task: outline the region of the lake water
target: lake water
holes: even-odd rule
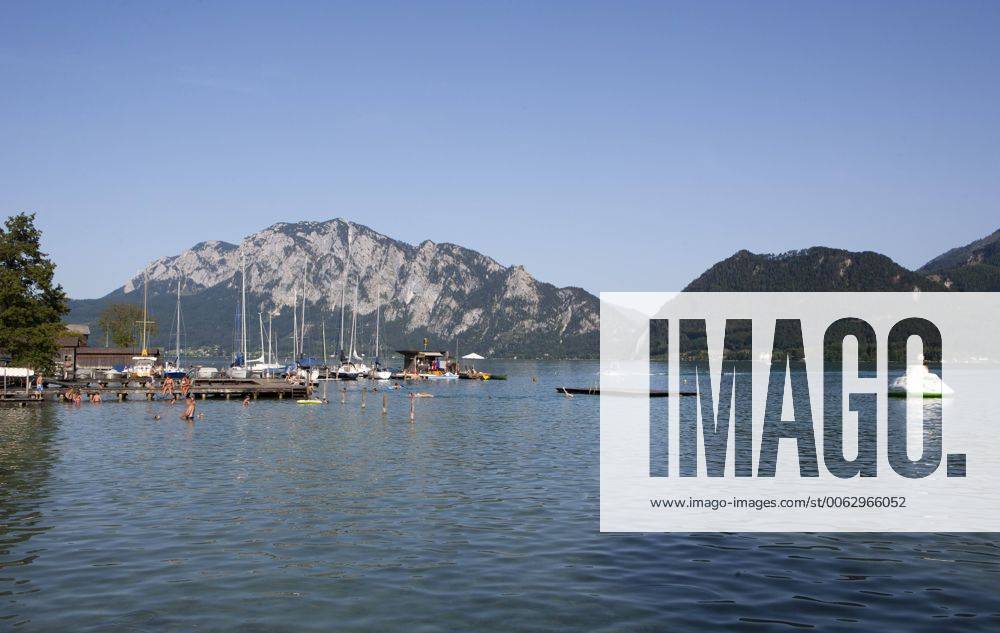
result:
[[[753,630],[804,628],[882,630],[1000,629],[1000,540],[993,535],[905,534],[787,534],[611,535],[598,533],[598,399],[591,397],[566,398],[555,393],[556,384],[594,385],[596,362],[493,362],[487,367],[509,372],[509,381],[421,383],[435,398],[417,400],[416,423],[409,424],[406,390],[388,392],[389,415],[381,416],[381,394],[370,394],[364,411],[354,385],[343,406],[332,390],[328,406],[302,406],[280,401],[197,403],[205,418],[190,426],[178,420],[179,407],[157,403],[49,404],[33,409],[0,409],[0,630],[318,630],[715,630],[723,627]]]

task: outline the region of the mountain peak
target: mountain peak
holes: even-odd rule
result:
[[[686,287],[684,291],[746,291],[769,292],[804,291],[885,291],[940,290],[944,289],[940,284],[904,268],[886,256],[869,251],[857,252],[821,246],[775,254],[756,254],[744,249],[713,266]]]
[[[75,302],[75,309],[85,305],[93,312],[112,300],[136,300],[129,296],[142,288],[144,272],[148,274],[150,305],[166,324],[174,308],[177,281],[184,278],[184,316],[189,332],[197,330],[199,345],[232,341],[233,317],[243,283],[240,271],[246,266],[247,315],[274,315],[274,328],[291,330],[293,305],[301,318],[303,299],[314,338],[327,316],[339,326],[340,310],[350,313],[356,301],[359,327],[371,333],[377,305],[385,339],[406,345],[426,336],[444,343],[458,338],[488,354],[541,355],[593,355],[597,348],[597,298],[579,289],[560,289],[534,279],[523,266],[505,267],[492,258],[460,245],[423,240],[417,247],[385,236],[366,226],[338,218],[325,221],[279,222],[241,239],[239,246],[216,240],[203,241],[176,255],[157,259],[108,296],[91,302]],[[77,313],[72,318],[88,321]]]

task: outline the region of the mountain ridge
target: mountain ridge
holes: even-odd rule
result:
[[[274,314],[275,331],[282,332],[279,349],[290,347],[291,305],[300,311],[303,293],[307,299],[307,354],[316,352],[325,328],[328,353],[339,348],[341,299],[350,243],[351,280],[346,289],[345,331],[349,323],[356,283],[361,347],[370,344],[376,288],[381,288],[382,339],[390,346],[415,346],[426,336],[434,347],[477,351],[493,356],[596,357],[599,351],[599,299],[579,286],[558,287],[535,279],[522,265],[504,266],[493,258],[457,244],[424,240],[415,245],[394,239],[361,224],[338,218],[325,221],[279,222],[246,236],[238,245],[219,240],[204,240],[176,255],[158,258],[100,299],[71,301],[71,320],[95,325],[100,308],[115,301],[139,301],[144,272],[149,274],[151,314],[173,314],[177,279],[184,278],[182,300],[188,317],[186,330],[197,331],[181,346],[216,345],[231,353],[240,285],[240,257],[246,255],[249,329],[259,335],[252,313]],[[964,246],[947,250],[914,272],[881,253],[818,246],[772,254],[741,250],[711,266],[685,287],[684,291],[900,291],[1000,290],[1000,235],[999,231]],[[164,343],[169,327],[161,329],[155,342]]]
[[[293,304],[298,311],[305,296],[307,315],[307,351],[318,351],[318,320],[328,327],[333,320],[339,348],[339,311],[346,302],[345,330],[357,291],[358,318],[364,331],[362,346],[369,347],[377,289],[381,289],[380,310],[384,340],[393,345],[415,345],[425,337],[450,350],[458,343],[494,355],[570,356],[589,353],[597,347],[597,298],[578,287],[559,287],[534,279],[523,266],[503,266],[493,258],[456,244],[426,240],[415,245],[390,238],[364,225],[336,218],[327,221],[279,222],[247,236],[237,244],[216,240],[205,240],[177,254],[158,258],[101,299],[73,301],[71,319],[95,324],[100,308],[114,301],[133,301],[147,276],[152,315],[171,314],[178,280],[183,279],[182,299],[192,346],[227,340],[226,329],[237,330],[231,320],[218,317],[234,312],[241,283],[240,272],[245,261],[248,298],[248,324],[256,331],[256,312],[273,316],[278,330],[291,332]]]
[[[967,291],[1000,291],[1000,229],[991,234],[963,246],[951,249],[924,264],[918,271],[950,288]]]

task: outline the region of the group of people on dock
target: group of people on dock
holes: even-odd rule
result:
[[[178,386],[173,377],[168,376],[164,378],[161,388],[161,397],[166,398],[169,396],[176,399],[174,392]],[[187,398],[192,385],[191,379],[186,375],[180,379],[179,388],[182,398]]]

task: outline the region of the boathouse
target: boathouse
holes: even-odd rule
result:
[[[451,358],[448,351],[412,350],[397,350],[395,351],[403,357],[403,373],[409,375],[417,375],[437,371],[448,371],[454,363]]]
[[[76,378],[79,372],[105,371],[117,367],[130,365],[134,356],[139,354],[140,350],[133,348],[90,347],[88,343],[90,331],[88,325],[67,325],[67,333],[58,339],[59,348],[56,365],[63,378]],[[161,351],[157,349],[148,350],[150,356],[155,356],[158,360],[156,364],[160,364]]]

